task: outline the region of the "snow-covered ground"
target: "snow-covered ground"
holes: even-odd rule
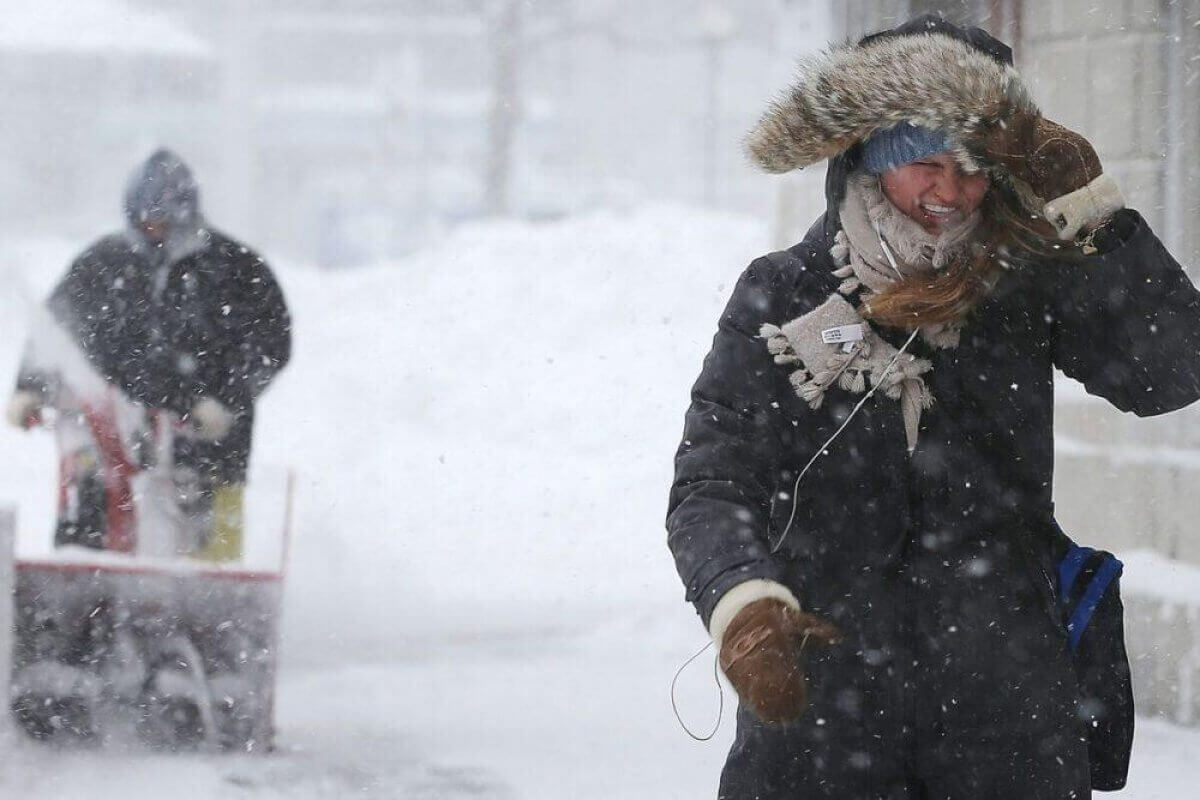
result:
[[[732,730],[731,707],[716,741],[701,745],[686,737],[674,720],[667,691],[675,669],[706,641],[675,576],[661,530],[671,463],[690,386],[733,281],[751,257],[765,250],[766,227],[752,220],[675,207],[648,207],[539,225],[500,222],[463,228],[439,245],[403,261],[357,272],[323,274],[292,265],[277,265],[296,319],[296,359],[261,404],[255,459],[259,467],[290,464],[298,471],[296,527],[285,607],[285,636],[278,711],[279,751],[267,757],[164,756],[146,753],[53,752],[21,740],[7,744],[0,795],[36,798],[233,798],[690,798],[711,796]],[[57,277],[75,245],[58,241],[0,246],[0,277],[15,289],[0,299],[0,376],[12,375],[31,306]],[[48,537],[54,478],[49,436],[0,431],[0,505],[16,503],[23,537]],[[1176,798],[1200,779],[1200,734],[1146,721],[1140,730],[1128,798]],[[678,691],[681,711],[695,730],[708,729],[718,707],[710,651],[686,671]]]

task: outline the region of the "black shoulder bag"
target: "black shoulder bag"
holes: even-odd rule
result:
[[[1123,609],[1119,589],[1119,577],[1124,566],[1112,553],[1072,544],[1058,566],[1059,597],[1079,687],[1079,713],[1087,727],[1092,789],[1110,792],[1123,788],[1126,782],[1135,721],[1129,662],[1124,642]]]

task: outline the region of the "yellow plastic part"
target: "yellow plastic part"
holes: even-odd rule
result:
[[[215,562],[226,562],[239,560],[242,556],[243,542],[243,485],[233,484],[214,488],[212,512],[212,531],[206,544],[194,553],[194,558]]]

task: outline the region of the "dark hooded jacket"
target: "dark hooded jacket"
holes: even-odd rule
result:
[[[1052,498],[1054,373],[1056,367],[1123,410],[1145,417],[1177,409],[1200,398],[1200,294],[1137,212],[1121,210],[1095,237],[1100,251],[1078,263],[1045,263],[1011,269],[969,316],[958,348],[936,351],[917,339],[912,352],[934,363],[927,379],[937,404],[922,416],[917,450],[907,453],[899,404],[879,396],[867,402],[792,493],[798,471],[837,429],[859,397],[834,390],[815,412],[799,398],[758,334],[763,323],[781,324],[812,310],[838,289],[830,252],[847,175],[857,165],[858,147],[829,163],[826,213],[785,257],[759,258],[740,276],[692,394],[669,503],[668,542],[687,593],[706,625],[721,595],[743,581],[761,577],[787,585],[804,609],[833,621],[846,636],[839,645],[806,653],[811,707],[802,720],[786,727],[767,727],[743,709],[722,781],[721,798],[1061,798],[1090,796],[1085,731],[1076,713],[1076,687],[1056,598],[1055,566],[1068,544],[1054,517]],[[939,30],[1008,62],[1008,49],[980,31],[961,31],[938,21]],[[795,502],[795,522],[778,551],[774,550]],[[898,346],[905,337],[883,328],[880,333]]]
[[[255,401],[290,357],[290,317],[284,297],[267,264],[254,251],[207,225],[199,210],[198,189],[189,169],[175,154],[165,150],[154,153],[130,179],[124,206],[131,227],[95,242],[76,259],[47,302],[58,322],[71,332],[90,362],[105,379],[148,407],[169,410],[185,418],[200,397],[214,397],[235,414],[233,431],[219,442],[195,444],[191,455],[219,481],[244,481],[249,452]],[[143,221],[163,223],[169,233],[163,243],[149,242],[136,226]]]

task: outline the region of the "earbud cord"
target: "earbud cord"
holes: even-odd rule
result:
[[[680,666],[672,679],[670,689],[670,698],[673,711],[679,724],[690,737],[697,741],[703,742],[711,740],[717,732],[722,721],[724,700],[723,693],[718,674],[718,658],[714,655],[714,680],[717,685],[719,702],[717,719],[711,732],[704,736],[700,736],[694,733],[683,721],[679,711],[675,696],[676,684],[681,674],[689,664],[705,652],[708,648],[714,646],[711,640]]]
[[[801,481],[820,455],[829,447],[844,430],[855,416],[878,389],[897,361],[905,352],[919,333],[919,329],[915,329],[884,369],[881,375],[875,380],[874,385],[860,400],[835,432],[812,456],[798,475],[793,486],[791,512],[784,531],[771,549],[772,554],[777,553],[791,529],[794,522],[798,506],[798,488]],[[902,279],[904,277],[877,227],[876,229],[880,243],[891,266]]]

